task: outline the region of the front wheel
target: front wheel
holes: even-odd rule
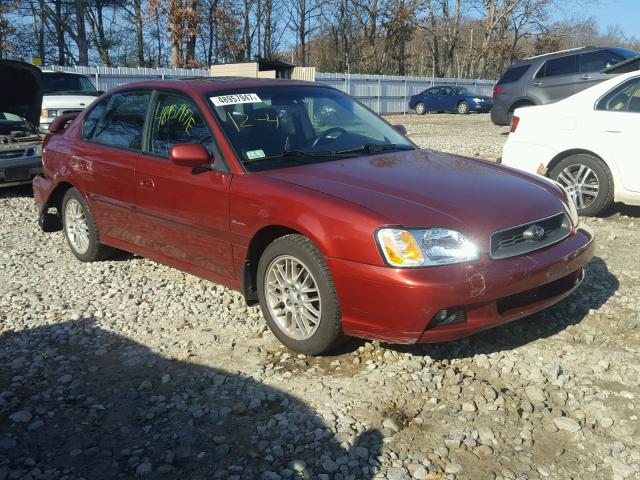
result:
[[[457,112],[460,114],[468,114],[469,112],[469,104],[465,101],[463,101],[459,103],[457,107]]]
[[[550,172],[550,178],[560,183],[572,197],[576,205],[579,215],[594,216],[600,214],[612,204],[614,191],[613,179],[609,170],[605,163],[598,158],[588,154],[576,154],[568,157],[559,162]]]
[[[259,262],[257,276],[258,295],[262,311],[272,332],[286,346],[293,351],[314,355],[325,353],[340,345],[345,337],[342,331],[341,312],[331,274],[322,255],[309,239],[300,235],[287,235],[277,239],[266,248]]]
[[[107,259],[115,254],[115,250],[99,242],[99,234],[98,229],[91,211],[83,196],[74,187],[66,191],[62,201],[62,216],[64,233],[68,244],[73,254],[80,260],[84,262],[89,262]]]

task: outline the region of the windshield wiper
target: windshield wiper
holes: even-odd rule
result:
[[[363,152],[367,153],[374,152],[390,150],[414,150],[415,148],[409,145],[393,144],[377,144],[369,143],[360,146],[348,149],[340,150],[333,153],[339,155],[346,154]]]

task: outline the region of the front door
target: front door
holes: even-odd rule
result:
[[[82,128],[81,139],[69,160],[71,166],[75,171],[83,189],[87,194],[93,213],[102,235],[125,241],[129,240],[134,221],[135,185],[134,179],[136,163],[141,151],[146,113],[151,96],[151,91],[135,91],[114,94],[92,108],[85,120]]]
[[[640,78],[634,78],[625,82],[611,91],[598,102],[591,127],[595,132],[599,143],[598,147],[605,159],[614,161],[623,185],[625,189],[634,192],[640,192],[640,158],[636,153],[638,149],[638,136],[640,132]]]
[[[233,278],[233,264],[229,225],[229,188],[232,176],[221,168],[188,168],[173,164],[168,158],[169,149],[176,144],[203,144],[222,167],[222,159],[217,152],[213,137],[201,113],[192,100],[180,94],[169,92],[157,92],[153,102],[149,122],[148,146],[138,161],[136,171],[136,209],[140,226],[144,228],[144,233],[138,240],[139,245],[161,256],[176,260],[186,268],[200,273],[209,272],[222,277]]]

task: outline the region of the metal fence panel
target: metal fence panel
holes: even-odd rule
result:
[[[425,77],[396,76],[326,73],[316,73],[316,81],[341,90],[353,96],[370,108],[379,113],[407,113],[409,97],[435,85],[465,86],[472,94],[491,96],[495,81],[491,80]]]
[[[392,113],[407,113],[409,97],[435,85],[464,86],[474,94],[491,96],[495,82],[492,80],[399,76],[328,73],[316,73],[316,81],[338,89],[351,95],[376,112],[385,114]],[[113,67],[67,67],[53,66],[46,69],[83,74],[90,77],[98,90],[107,90],[127,83],[150,80],[196,77],[211,77],[210,69],[149,68]]]

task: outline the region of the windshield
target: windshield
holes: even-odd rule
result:
[[[25,119],[17,115],[7,112],[0,112],[0,122],[5,123],[21,123],[25,121]]]
[[[43,92],[44,95],[82,95],[99,96],[92,83],[85,76],[53,72],[49,73],[45,71],[43,78],[44,87]]]
[[[331,88],[283,85],[218,92],[209,95],[215,114],[247,170],[256,171],[331,160],[351,155],[375,154],[382,151],[415,149],[414,145],[387,123],[345,94]]]
[[[456,95],[471,95],[471,94],[466,88],[462,87],[452,87]]]

